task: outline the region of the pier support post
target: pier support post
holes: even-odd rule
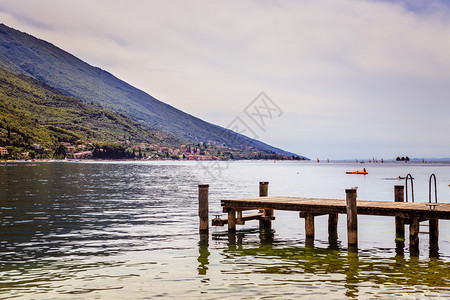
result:
[[[434,244],[438,243],[439,231],[438,227],[439,221],[438,219],[430,219],[429,222],[429,232],[430,244]]]
[[[264,209],[264,214],[262,218],[260,220],[260,229],[265,229],[270,230],[271,228],[271,219],[273,216],[273,210],[271,209]],[[259,182],[259,197],[267,197],[268,195],[268,186],[269,182]]]
[[[338,216],[338,214],[336,213],[331,213],[333,214],[329,214],[328,223],[328,229],[329,235],[333,235],[335,234],[337,235]]]
[[[242,210],[237,210],[236,213],[236,224],[240,225],[244,225],[245,223],[245,221],[243,219]]]
[[[305,242],[305,247],[308,248],[314,248],[314,235],[315,231],[314,224],[314,214],[310,212],[306,212],[305,215],[305,233],[306,237]]]
[[[410,255],[413,256],[418,256],[419,254],[419,236],[418,238],[420,224],[418,218],[414,218],[411,220],[410,229]]]
[[[315,229],[314,226],[314,214],[309,212],[306,212],[305,215],[305,233],[307,238],[314,238]]]
[[[328,221],[328,240],[330,249],[338,249],[338,243],[337,245],[338,235],[337,229],[338,221],[338,214],[336,213],[331,213],[333,214],[329,214]]]
[[[200,222],[199,227],[199,231],[202,233],[208,233],[209,229],[209,208],[208,199],[209,187],[210,186],[207,184],[197,186],[199,189],[198,198],[198,211]]]
[[[395,226],[396,238],[395,236],[396,241],[404,241],[405,237],[405,225],[404,218],[400,217],[401,216],[396,216],[395,219]],[[394,187],[394,201],[397,202],[404,202],[404,186],[402,185],[397,185],[395,186]]]
[[[405,241],[405,220],[403,217],[399,216],[395,216],[395,233],[396,253],[397,255],[402,256],[404,255]],[[404,202],[404,186],[402,185],[397,185],[395,186],[394,187],[394,201],[397,202]]]
[[[228,211],[228,229],[229,233],[230,231],[235,232],[236,228],[236,213],[235,209],[230,208]]]
[[[348,248],[349,252],[357,252],[358,243],[357,220],[357,198],[356,189],[346,189],[347,216],[347,228],[348,244]]]
[[[439,248],[438,243],[439,231],[438,227],[439,221],[438,219],[430,219],[429,222],[429,251],[430,257],[439,257]]]

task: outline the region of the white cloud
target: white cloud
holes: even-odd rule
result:
[[[105,69],[163,101],[206,120],[225,126],[261,91],[265,91],[287,113],[273,124],[274,131],[268,128],[262,139],[270,144],[283,145],[292,151],[313,156],[326,156],[332,158],[392,155],[392,149],[403,153],[415,149],[409,156],[450,156],[447,150],[450,145],[446,128],[450,128],[448,115],[450,90],[450,11],[441,1],[429,1],[426,6],[407,6],[401,2],[343,0],[266,2],[262,1],[127,1],[59,1],[57,6],[53,1],[0,1],[0,18],[8,25],[45,39],[89,62]],[[357,146],[348,149],[349,141]]]

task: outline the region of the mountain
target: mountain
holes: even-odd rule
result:
[[[89,104],[71,96],[67,96],[55,89],[33,78],[17,75],[0,68],[0,146],[12,145],[18,147],[31,149],[33,144],[37,144],[45,148],[56,149],[60,142],[74,143],[91,140],[105,142],[127,141],[132,144],[147,143],[167,146],[180,145],[183,141],[159,131],[146,128],[124,115],[94,104]]]
[[[0,23],[0,66],[12,72],[32,77],[45,83],[61,91],[66,95],[78,98],[87,103],[97,104],[123,114],[149,128],[161,130],[178,138],[198,142],[208,142],[229,147],[291,156],[296,154],[274,147],[224,128],[207,122],[188,114],[160,101],[99,68],[92,66],[50,43],[4,25]]]
[[[205,143],[193,143],[186,140],[182,140],[156,129],[150,129],[122,114],[95,104],[86,103],[77,98],[65,95],[56,89],[34,78],[15,74],[0,67],[0,147],[2,147],[0,157],[7,159],[48,158],[62,158],[151,159],[225,160],[230,159],[292,159],[294,158],[271,153],[254,152],[250,150],[231,148]]]

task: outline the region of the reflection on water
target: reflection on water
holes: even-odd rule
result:
[[[273,232],[260,233],[261,243],[245,243],[246,235],[251,235],[256,233],[248,231],[235,234],[230,234],[226,236],[219,234],[213,235],[213,239],[224,242],[228,240],[227,247],[221,251],[223,265],[233,266],[222,272],[231,275],[252,274],[293,275],[294,276],[282,276],[289,284],[297,284],[309,289],[316,289],[318,284],[329,288],[329,295],[335,292],[337,297],[344,287],[345,289],[344,295],[352,298],[375,295],[382,296],[410,296],[419,297],[429,295],[448,295],[450,291],[450,263],[434,258],[422,261],[415,257],[406,258],[400,254],[393,257],[376,257],[344,251],[297,246],[285,245],[281,242],[267,243],[267,240],[273,239]],[[204,253],[207,248],[203,248]]]
[[[210,252],[209,251],[209,234],[207,233],[200,233],[200,239],[198,244],[199,246],[199,253],[198,260],[199,264],[198,269],[198,274],[201,275],[206,275],[208,269]]]
[[[193,188],[189,174],[177,168],[176,181],[174,181],[174,166],[161,167],[152,165],[136,166],[125,164],[89,164],[43,163],[36,167],[30,167],[24,164],[0,169],[1,228],[0,247],[0,296],[2,291],[31,291],[37,287],[41,293],[55,289],[54,282],[73,279],[87,270],[112,268],[124,263],[115,257],[127,251],[149,251],[160,249],[183,249],[185,245],[166,244],[176,232],[180,237],[191,233],[192,226],[178,228],[172,225],[195,217],[195,208],[181,195],[189,195]],[[60,293],[77,293],[63,289]],[[184,207],[182,212],[175,208]]]
[[[66,163],[60,162],[28,166],[22,163],[0,168],[0,298],[31,298],[54,299],[70,297],[115,299],[122,298],[186,297],[191,298],[259,298],[270,297],[291,298],[302,296],[310,298],[377,297],[411,296],[418,297],[449,297],[450,225],[444,221],[440,223],[439,245],[429,245],[427,234],[420,233],[419,257],[413,257],[407,241],[395,241],[392,218],[359,218],[360,246],[358,255],[348,254],[346,247],[345,217],[339,220],[338,231],[328,235],[326,218],[316,217],[316,239],[307,239],[304,234],[304,221],[295,214],[277,212],[271,229],[259,230],[257,221],[238,228],[236,234],[228,234],[226,228],[211,228],[209,235],[198,235],[197,184],[210,183],[210,215],[221,213],[220,198],[257,196],[259,181],[270,181],[269,195],[304,196],[342,198],[346,187],[359,186],[358,196],[363,199],[384,200],[392,198],[393,182],[385,179],[408,173],[414,173],[417,199],[427,195],[427,189],[421,189],[420,180],[432,172],[437,174],[441,200],[450,199],[450,189],[445,182],[450,182],[449,166],[384,165],[372,170],[366,177],[345,177],[346,165],[332,164],[325,166],[305,163],[231,162],[220,179],[210,178],[199,170],[196,162],[116,162]]]

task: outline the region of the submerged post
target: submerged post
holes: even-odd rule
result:
[[[337,245],[338,235],[337,229],[338,223],[338,214],[336,213],[331,213],[333,214],[329,214],[328,221],[328,240],[330,248],[331,249],[338,249],[338,243]]]
[[[308,248],[314,248],[314,236],[315,232],[314,223],[314,214],[310,212],[306,212],[305,215],[305,233],[306,237],[305,242],[305,247]]]
[[[347,216],[347,225],[348,247],[349,252],[357,252],[358,237],[357,226],[357,198],[356,189],[346,189]]]
[[[396,235],[395,239],[400,242],[404,241],[405,237],[405,225],[404,218],[400,217],[401,216],[396,216],[395,219],[395,225]],[[404,202],[404,186],[402,185],[397,185],[395,186],[394,187],[394,201],[397,202]]]
[[[337,235],[338,216],[338,214],[336,213],[330,213],[328,219],[328,229],[329,235]]]
[[[420,224],[418,218],[412,218],[410,226],[410,255],[413,256],[418,256],[419,254],[419,235],[418,237]]]
[[[209,208],[208,199],[209,187],[208,183],[203,185],[198,185],[199,190],[198,197],[198,204],[199,204],[198,208],[199,218],[200,220],[199,229],[201,233],[207,233],[209,229]]]
[[[234,232],[236,229],[236,213],[235,209],[231,208],[229,208],[228,213],[228,231],[230,232]]]
[[[430,219],[429,222],[429,253],[430,257],[439,257],[439,251],[438,240],[439,232],[438,227],[439,221],[436,217],[436,219]]]
[[[434,244],[438,243],[439,231],[438,227],[439,221],[436,217],[435,219],[430,219],[429,222],[429,226],[430,244]]]
[[[307,238],[314,238],[315,233],[314,222],[314,214],[310,212],[307,212],[305,215],[305,233]]]

